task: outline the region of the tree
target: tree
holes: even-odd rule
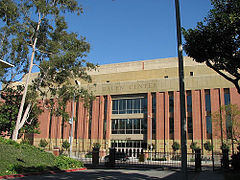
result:
[[[213,150],[213,146],[212,143],[211,143],[208,141],[204,143],[204,146],[205,150],[209,152]]]
[[[9,87],[4,90],[1,95],[2,101],[0,105],[0,132],[5,132],[11,135],[15,127],[16,119],[22,96],[22,92],[24,88],[23,86],[17,86],[16,89],[11,88]],[[36,105],[32,106],[31,112],[29,117],[27,123],[26,122],[21,130],[21,132],[26,133],[38,133],[38,125],[39,127],[38,119],[38,115],[43,111],[35,104]],[[32,100],[28,96],[27,101],[27,102]],[[26,109],[26,106],[23,108]]]
[[[175,152],[180,149],[180,144],[178,142],[174,141],[172,145],[172,148],[174,152]]]
[[[220,107],[220,110],[214,113],[213,112],[212,119],[214,124],[216,124],[215,129],[216,127],[219,132],[219,128],[221,130],[221,134],[231,141],[233,152],[234,150],[234,144],[238,144],[240,141],[240,110],[238,106],[239,105],[234,105],[230,104],[228,105],[227,105]],[[224,123],[226,126],[225,128],[223,125]],[[224,138],[222,137],[221,137],[222,139]],[[224,121],[226,122],[223,122]]]
[[[27,93],[32,93],[38,90],[38,95],[45,99],[47,96],[50,101],[45,101],[47,105],[53,109],[57,109],[56,115],[62,115],[67,118],[68,114],[64,111],[67,100],[73,99],[73,96],[80,97],[85,100],[87,107],[92,96],[87,90],[73,84],[73,80],[80,79],[90,82],[91,78],[86,71],[96,68],[93,64],[88,62],[84,59],[89,51],[90,46],[84,37],[80,37],[75,33],[71,33],[67,31],[68,26],[64,16],[67,13],[81,13],[82,9],[76,0],[59,1],[53,0],[21,0],[17,1],[5,0],[0,3],[7,9],[1,8],[0,13],[0,18],[4,24],[0,30],[1,45],[0,54],[0,58],[15,65],[15,70],[8,77],[4,76],[1,80],[6,84],[5,89],[13,81],[21,79],[24,74],[24,90],[16,121],[15,128],[12,135],[12,139],[15,140],[18,138],[18,133],[25,123],[32,107],[38,101],[25,102]],[[37,78],[32,77],[32,70],[35,65],[39,71]],[[12,9],[16,9],[15,16],[8,18]],[[56,97],[58,102],[55,102]],[[57,108],[52,107],[57,105]],[[24,112],[24,105],[26,108]]]
[[[193,29],[183,30],[183,34],[185,39],[184,49],[187,55],[193,58],[197,62],[202,63],[206,63],[206,65],[215,71],[226,79],[234,84],[240,94],[240,88],[239,84],[240,76],[240,15],[240,0],[211,0],[213,8],[208,15],[202,22],[198,22],[198,25]]]

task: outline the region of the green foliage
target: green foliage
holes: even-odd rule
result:
[[[53,170],[60,170],[72,168],[78,168],[83,167],[83,166],[82,162],[74,160],[70,158],[66,157],[62,157],[62,156],[57,158],[51,153],[46,152],[41,149],[31,145],[27,144],[19,144],[15,141],[7,139],[0,137],[0,176],[10,174],[17,174],[22,173],[37,172]]]
[[[233,144],[238,144],[240,139],[240,110],[237,104],[231,104],[227,105],[221,106],[219,110],[212,114],[212,118],[213,122],[217,125],[215,126],[216,130],[222,129],[221,130],[223,135],[224,135],[228,138],[226,139],[231,139]],[[223,128],[223,118],[226,123],[226,128]]]
[[[93,143],[93,148],[99,149],[101,146],[101,144],[99,143]]]
[[[22,144],[26,144],[30,145],[30,140],[28,139],[21,139],[23,140],[19,143]]]
[[[229,145],[223,142],[223,143],[220,148],[220,149],[224,151],[225,150],[229,151],[230,148]]]
[[[66,139],[64,142],[63,140],[62,147],[63,149],[68,150],[70,148],[70,144]]]
[[[90,45],[86,40],[86,38],[78,35],[77,33],[69,32],[67,23],[65,17],[65,13],[82,13],[82,9],[76,0],[62,1],[50,0],[46,1],[24,0],[17,1],[9,0],[2,0],[0,6],[0,20],[1,24],[0,31],[0,58],[14,65],[14,68],[5,69],[4,75],[0,77],[0,81],[6,85],[3,90],[8,87],[11,82],[22,80],[25,75],[25,81],[30,74],[31,82],[26,82],[25,90],[27,90],[27,105],[31,105],[32,110],[37,103],[36,99],[39,95],[45,101],[42,105],[47,106],[52,109],[54,115],[61,116],[65,119],[69,119],[69,114],[65,111],[67,101],[71,100],[75,97],[84,101],[85,107],[89,107],[90,102],[93,98],[93,93],[89,93],[86,89],[75,85],[74,80],[79,80],[91,82],[91,78],[86,72],[96,69],[95,65],[85,60],[90,49]],[[40,72],[32,76],[31,71],[33,65]],[[24,111],[19,111],[19,117],[23,117]],[[21,127],[16,127],[14,132],[18,132]],[[55,99],[50,102],[45,99]],[[31,83],[30,87],[27,86]]]
[[[192,142],[190,146],[190,147],[192,150],[201,149],[199,148],[201,147],[197,146],[197,142]]]
[[[174,152],[180,149],[180,144],[178,142],[174,141],[172,145],[172,148]]]
[[[201,63],[205,62],[207,66],[211,68],[226,79],[232,82],[238,90],[238,93],[240,93],[240,89],[239,85],[240,75],[239,71],[240,67],[240,42],[239,40],[240,30],[239,26],[240,22],[240,0],[211,0],[212,5],[213,7],[208,14],[208,16],[201,22],[199,22],[195,28],[187,30],[183,29],[183,34],[186,42],[184,45],[184,49],[188,56],[192,57],[195,61]]]
[[[17,86],[16,88],[10,88],[10,87],[3,89],[5,90],[1,92],[1,98],[2,98],[4,102],[0,104],[0,122],[1,126],[0,127],[0,131],[2,131],[6,132],[6,131],[11,134],[15,127],[16,119],[21,101],[23,89],[25,87],[21,86]],[[38,129],[39,125],[38,120],[38,116],[42,111],[35,103],[32,108],[31,112],[29,115],[29,119],[25,125],[23,127],[22,132],[29,133],[38,133]],[[26,109],[26,106],[24,106],[24,109]]]
[[[45,148],[48,144],[48,143],[45,139],[41,139],[39,145],[40,147]]]
[[[66,156],[61,155],[61,156],[56,157],[55,163],[57,168],[62,169],[66,169],[79,168],[83,167],[83,163],[77,160],[75,160]]]
[[[204,142],[204,146],[205,150],[210,151],[214,150],[213,149],[213,146],[208,140],[205,144]]]

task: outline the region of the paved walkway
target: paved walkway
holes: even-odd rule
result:
[[[176,171],[157,169],[89,169],[85,170],[76,172],[61,173],[53,174],[46,174],[35,176],[28,176],[20,178],[14,178],[20,180],[43,180],[63,179],[80,180],[108,180],[113,179],[118,180],[126,180],[124,179],[133,180],[168,180],[182,180],[181,173],[180,171]],[[203,171],[199,173],[195,173],[194,171],[188,173],[188,180],[224,180],[223,174],[220,173],[222,172],[217,171],[211,172],[213,171]]]
[[[203,171],[201,172],[195,176],[194,180],[224,180],[224,176],[223,173],[222,173],[219,171],[213,171],[215,172],[211,171]]]

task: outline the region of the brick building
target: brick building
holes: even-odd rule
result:
[[[129,153],[133,156],[137,153],[147,150],[149,145],[153,144],[155,150],[159,152],[167,152],[172,151],[172,144],[175,140],[180,143],[180,111],[179,94],[178,71],[178,62],[177,58],[167,58],[163,59],[148,60],[113,64],[101,65],[96,72],[89,72],[93,80],[91,85],[81,81],[81,85],[93,91],[96,97],[89,110],[84,109],[82,100],[77,101],[75,107],[75,116],[76,120],[73,124],[74,135],[73,147],[73,151],[87,151],[91,149],[93,143],[97,142],[101,144],[101,150],[104,151],[113,146],[117,148],[117,150]],[[215,151],[219,150],[220,144],[220,130],[215,128],[211,121],[211,114],[219,110],[219,106],[230,104],[236,104],[240,105],[240,97],[233,85],[205,65],[194,62],[191,58],[185,56],[184,61],[185,72],[186,112],[188,152],[192,151],[189,147],[192,142],[197,142],[198,146],[204,149],[203,144],[207,141],[213,140]],[[70,126],[69,122],[63,123],[61,117],[52,116],[47,109],[39,117],[41,134],[35,134],[33,139],[35,146],[39,144],[40,139],[48,139],[50,146],[50,150],[54,146],[60,146],[63,140],[69,139],[70,133]],[[67,112],[72,113],[72,104],[70,101],[67,106]],[[223,119],[223,128],[226,128],[226,124]],[[223,138],[227,137],[224,133]]]

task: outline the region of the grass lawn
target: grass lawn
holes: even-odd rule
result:
[[[75,168],[79,168],[83,167],[83,164],[79,161],[74,160],[68,157],[64,156],[55,157],[54,155],[34,146],[27,144],[19,144],[14,141],[10,140],[7,140],[0,137],[0,176],[4,175],[24,173],[33,172],[38,172],[50,170],[59,170]]]

